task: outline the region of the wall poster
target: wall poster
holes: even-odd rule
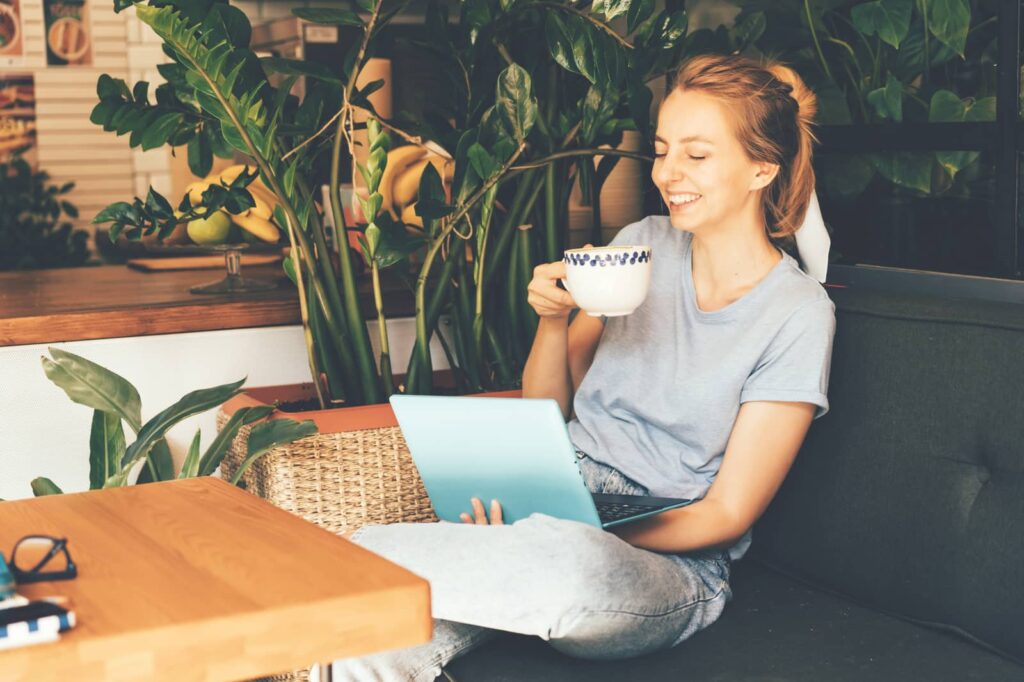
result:
[[[91,32],[88,6],[85,0],[44,0],[44,14],[46,35],[47,61],[48,65],[92,65]]]
[[[36,136],[36,124],[34,78],[31,74],[0,74],[0,163],[9,161],[14,155],[19,154],[35,168],[38,167]]]
[[[24,42],[22,38],[22,24],[20,4],[20,0],[0,0],[0,66],[21,66],[24,52]]]

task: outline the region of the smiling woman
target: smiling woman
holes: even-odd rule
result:
[[[626,658],[673,646],[715,622],[730,600],[730,563],[743,557],[751,541],[750,528],[780,487],[813,418],[828,411],[827,389],[835,311],[823,288],[777,245],[800,228],[814,189],[809,122],[814,107],[792,72],[738,57],[697,57],[680,68],[675,88],[659,111],[654,181],[671,210],[670,216],[650,216],[621,230],[612,246],[647,245],[652,250],[650,294],[632,314],[612,317],[571,316],[577,300],[557,283],[567,275],[564,261],[538,266],[529,287],[529,301],[541,319],[523,376],[523,397],[556,399],[563,411],[584,479],[592,492],[692,499],[695,503],[606,531],[538,514],[504,525],[499,500],[467,500],[463,524],[404,524],[364,527],[353,539],[430,580],[434,596],[435,636],[430,645],[338,665],[341,679],[402,679],[432,681],[446,662],[484,640],[491,628],[541,636],[558,650],[583,658]]]

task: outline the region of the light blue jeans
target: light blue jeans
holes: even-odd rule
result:
[[[536,514],[512,524],[491,526],[452,523],[372,525],[357,530],[352,540],[427,579],[431,586],[434,633],[430,643],[362,658],[338,660],[333,666],[335,680],[366,682],[433,682],[448,662],[485,641],[498,630],[541,637],[566,655],[590,659],[627,658],[671,647],[716,621],[730,598],[728,551],[717,550],[681,555],[662,554],[635,548],[613,534],[582,523]],[[614,469],[580,455],[580,467],[592,492],[619,494],[646,494],[646,490]]]

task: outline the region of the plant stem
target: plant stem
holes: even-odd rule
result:
[[[601,155],[627,157],[651,163],[654,158],[635,152],[613,149],[572,149],[554,153],[520,165],[510,167],[510,173],[514,175],[530,169],[540,168],[552,161],[568,158]]]
[[[556,196],[557,189],[556,184],[559,167],[558,162],[551,162],[545,170],[545,245],[546,249],[545,254],[546,262],[553,262],[558,259],[559,241]]]
[[[380,281],[380,272],[377,262],[373,259],[371,266],[374,300],[377,311],[378,335],[381,349],[380,366],[380,373],[384,386],[384,392],[388,397],[395,392],[395,387],[392,372],[390,356],[390,350],[386,319],[384,311]]]
[[[835,80],[824,57],[814,24],[813,16],[811,12],[809,0],[804,0],[804,8],[809,27],[816,50],[822,66],[829,79],[835,82]]]
[[[925,65],[924,72],[924,83],[927,88],[930,84],[930,72],[929,35],[929,29],[926,2],[919,2],[919,11],[922,17],[924,38],[923,43],[923,52]]]

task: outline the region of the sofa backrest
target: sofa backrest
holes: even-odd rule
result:
[[[771,506],[755,527],[752,555],[789,573],[887,612],[953,628],[1024,661],[1024,305],[919,297],[848,289],[829,291],[837,307],[837,327],[829,393],[831,412],[814,423],[791,471]]]

